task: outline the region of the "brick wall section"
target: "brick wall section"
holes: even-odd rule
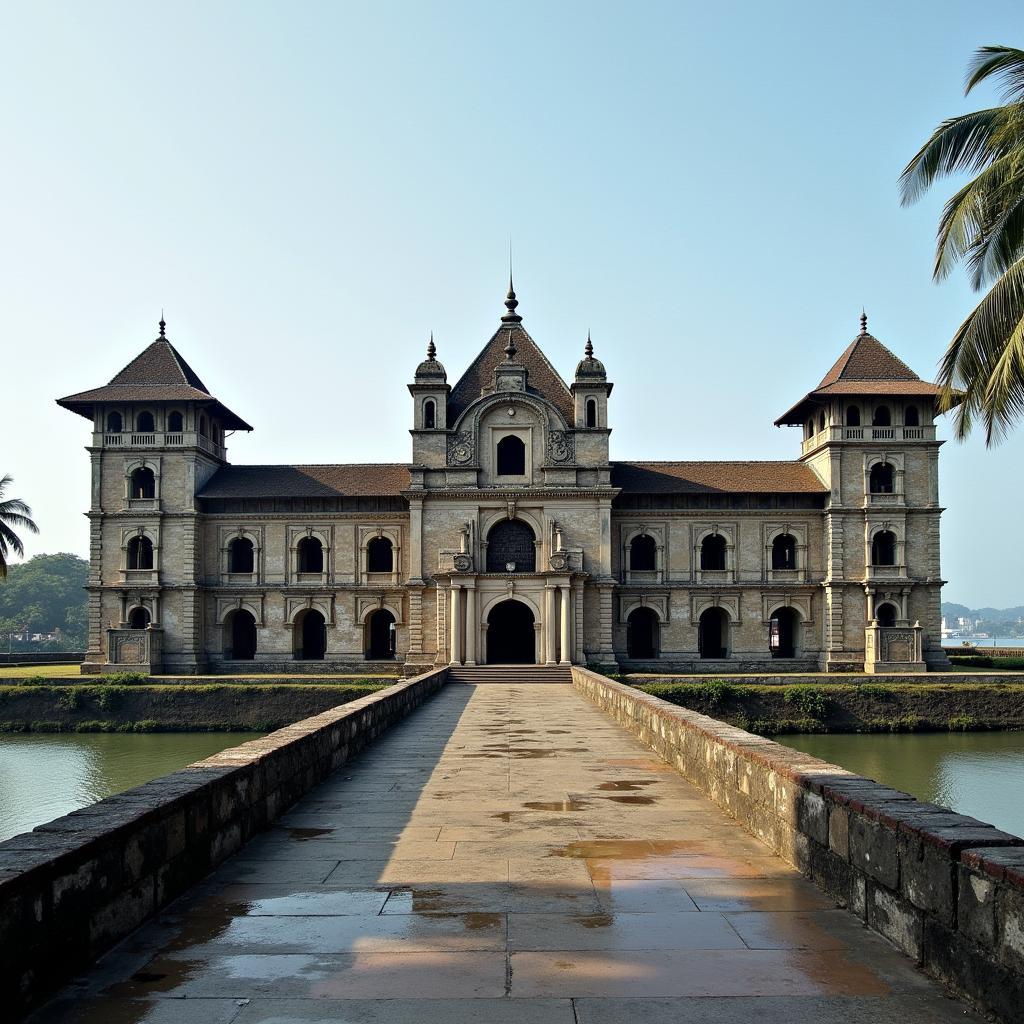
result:
[[[572,671],[574,687],[671,764],[693,784],[785,860],[796,867],[844,907],[934,975],[1006,1022],[1024,1022],[1024,841],[977,820],[932,805],[792,749],[677,706],[575,666]]]
[[[62,984],[238,850],[304,794],[440,689],[447,679],[447,668],[417,677],[307,719],[70,814],[0,844],[0,1004],[13,1019]]]

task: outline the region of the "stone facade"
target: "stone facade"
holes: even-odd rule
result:
[[[659,671],[919,671],[946,663],[940,650],[937,387],[921,380],[863,328],[824,380],[777,422],[803,427],[800,458],[791,462],[611,462],[612,385],[590,342],[568,386],[523,327],[511,287],[499,328],[453,388],[432,344],[412,380],[412,459],[408,465],[232,466],[224,445],[225,431],[253,428],[217,401],[163,334],[106,386],[59,400],[93,422],[88,670],[140,666],[170,673],[249,671],[392,671],[396,661],[408,673],[443,664],[484,664],[495,660]]]

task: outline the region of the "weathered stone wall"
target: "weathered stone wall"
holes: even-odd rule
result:
[[[666,702],[574,666],[573,685],[647,745],[781,857],[795,866],[869,927],[885,937],[925,969],[1007,1022],[1024,1020],[1024,840],[979,821],[930,804],[784,746]]]
[[[313,787],[438,690],[446,681],[447,669],[428,673],[307,719],[70,814],[0,844],[0,1002],[12,1019],[64,982],[231,855]]]

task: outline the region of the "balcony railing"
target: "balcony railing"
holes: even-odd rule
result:
[[[935,426],[845,426],[839,425],[827,427],[823,431],[819,431],[802,442],[802,453],[806,454],[827,442],[846,441],[882,440],[895,441],[930,441],[935,439]]]
[[[94,434],[94,446],[126,448],[196,447],[220,459],[226,459],[226,447],[218,444],[213,440],[196,432],[162,432],[144,433],[125,432]]]

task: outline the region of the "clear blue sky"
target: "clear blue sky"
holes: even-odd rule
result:
[[[258,429],[230,441],[235,462],[406,461],[411,403],[405,388],[432,328],[452,382],[492,332],[501,311],[510,234],[524,322],[564,375],[571,374],[589,329],[616,385],[611,411],[613,458],[789,458],[798,455],[799,431],[774,429],[771,421],[817,381],[855,334],[862,303],[873,333],[929,378],[952,331],[976,301],[961,275],[938,287],[930,279],[934,228],[947,188],[909,211],[898,205],[896,179],[902,167],[940,118],[992,102],[992,93],[962,97],[963,68],[976,45],[1024,42],[1019,3],[593,3],[11,4],[0,15],[0,108],[4,140],[0,312],[5,388],[0,470],[12,473],[43,530],[28,551],[87,551],[88,424],[52,404],[56,396],[103,384],[152,339],[163,306],[170,336],[214,392]],[[942,455],[945,598],[973,605],[1023,603],[1021,430],[997,451],[949,442]]]

